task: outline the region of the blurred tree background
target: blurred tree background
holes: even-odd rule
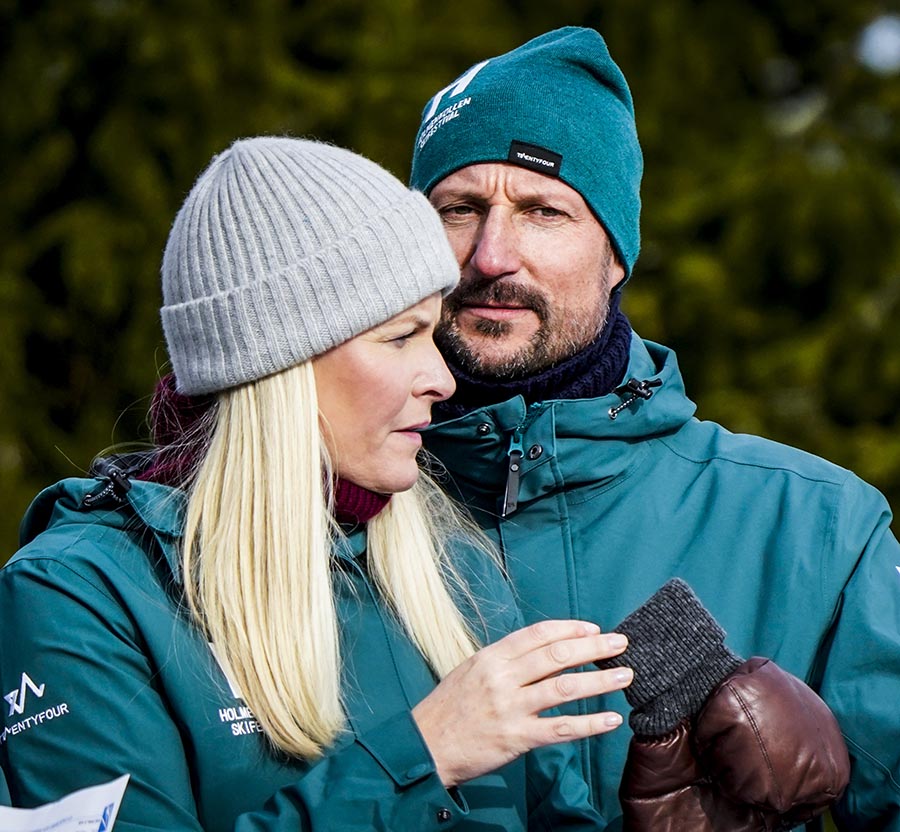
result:
[[[640,334],[675,347],[701,417],[791,443],[847,466],[883,490],[900,510],[900,19],[883,2],[836,0],[555,0],[551,4],[509,0],[439,3],[422,0],[339,0],[224,2],[193,0],[0,0],[0,371],[4,399],[0,414],[0,564],[15,548],[17,522],[34,492],[60,477],[81,474],[104,446],[149,438],[144,418],[149,393],[167,361],[159,321],[159,263],[170,223],[194,179],[213,154],[240,136],[267,133],[320,137],[368,154],[403,178],[424,101],[477,60],[503,52],[548,29],[570,24],[597,27],[632,85],[646,162],[642,254],[625,296],[625,309]]]

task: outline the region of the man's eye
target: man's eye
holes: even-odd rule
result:
[[[443,218],[450,219],[469,216],[474,214],[474,207],[467,205],[453,205],[440,209],[439,213]]]
[[[531,211],[541,217],[551,218],[563,216],[564,212],[558,209],[548,206],[535,206]]]

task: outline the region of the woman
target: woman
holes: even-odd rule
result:
[[[458,281],[456,264],[437,216],[425,201],[368,159],[321,143],[283,138],[237,141],[202,173],[175,220],[163,258],[163,325],[178,390],[162,385],[154,412],[162,445],[151,460],[104,461],[97,480],[66,480],[40,494],[22,524],[25,545],[0,574],[3,639],[0,674],[11,708],[0,744],[0,758],[15,805],[33,806],[128,772],[130,779],[116,825],[119,830],[496,829],[599,828],[602,824],[570,766],[570,746],[552,743],[611,730],[622,718],[603,713],[565,719],[546,711],[565,700],[590,697],[628,685],[630,670],[559,673],[622,652],[626,640],[584,622],[561,621],[518,630],[516,608],[486,548],[415,463],[432,403],[449,397],[454,385],[431,340],[442,298]]]

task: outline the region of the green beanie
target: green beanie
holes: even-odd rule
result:
[[[480,162],[510,162],[558,178],[580,193],[606,230],[629,277],[640,248],[639,214],[642,156],[637,137],[632,99],[625,77],[612,59],[603,38],[591,28],[567,27],[544,34],[503,55],[480,62],[434,96],[425,107],[414,150],[410,186],[427,194],[443,178],[463,167]]]

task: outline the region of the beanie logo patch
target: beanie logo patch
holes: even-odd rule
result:
[[[508,156],[508,161],[523,167],[551,176],[559,177],[562,160],[561,155],[536,145],[513,140],[510,145]]]
[[[490,61],[486,60],[473,66],[454,82],[436,93],[433,97],[427,110],[424,114],[417,142],[418,150],[422,150],[425,145],[436,132],[447,123],[458,117],[461,109],[471,103],[472,97],[461,98],[445,107],[438,113],[438,108],[446,96],[451,99],[462,95],[473,79]]]
[[[446,107],[423,128],[417,142],[418,146],[418,150],[421,150],[440,128],[460,115],[460,111],[471,103],[472,98],[467,96]]]
[[[445,95],[449,93],[450,98],[460,95],[464,92],[474,78],[490,61],[489,59],[474,65],[461,76],[452,83],[436,93],[431,100],[428,110],[423,115],[423,123],[429,121],[436,113],[439,106]]]

